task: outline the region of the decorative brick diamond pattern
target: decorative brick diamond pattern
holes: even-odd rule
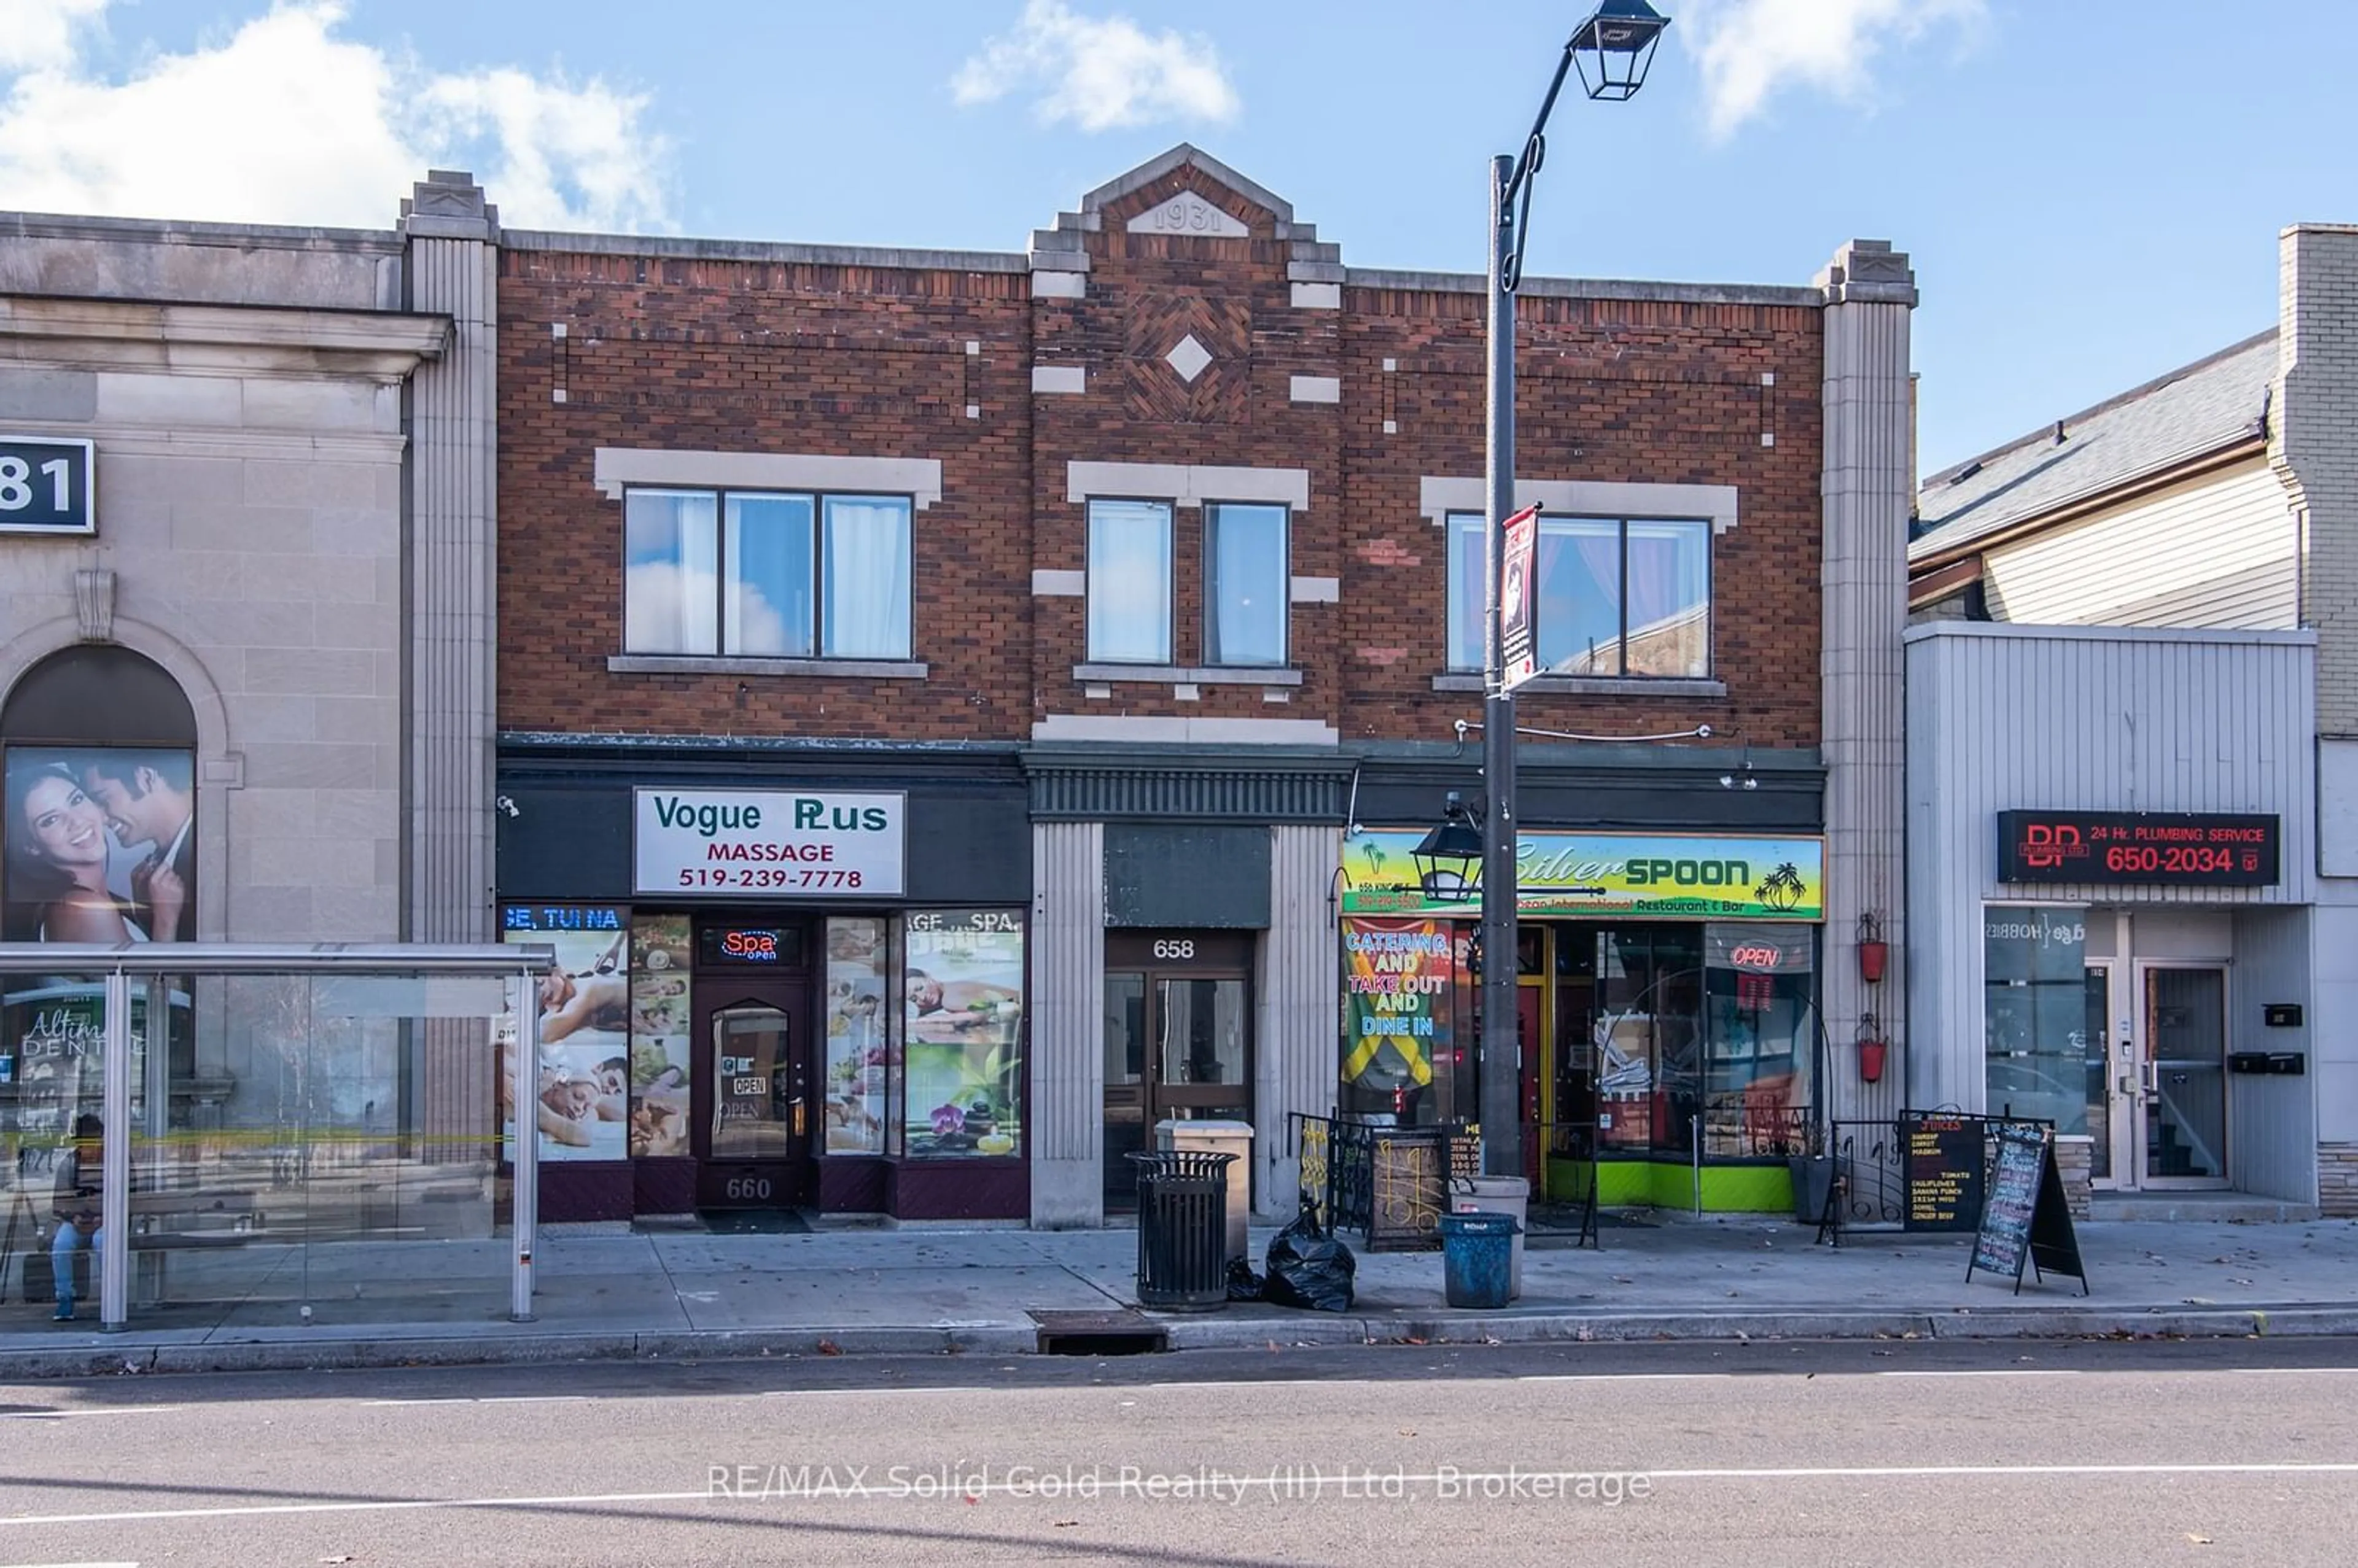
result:
[[[1136,296],[1125,315],[1125,346],[1129,362],[1126,381],[1131,416],[1180,423],[1237,423],[1249,416],[1251,319],[1249,302],[1237,297],[1214,301],[1200,294],[1156,291]]]
[[[1212,360],[1212,356],[1191,333],[1184,338],[1164,358],[1184,382],[1193,383]]]

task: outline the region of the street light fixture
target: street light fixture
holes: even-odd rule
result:
[[[1444,820],[1429,831],[1411,853],[1423,897],[1433,902],[1463,903],[1468,898],[1473,886],[1472,871],[1483,859],[1485,843],[1477,823],[1458,795],[1453,792],[1445,799]]]
[[[1514,511],[1515,295],[1520,284],[1533,178],[1545,159],[1544,129],[1566,79],[1576,67],[1590,98],[1626,101],[1641,87],[1667,19],[1642,0],[1605,0],[1571,35],[1520,157],[1497,157],[1491,163],[1491,243],[1488,276],[1488,384],[1487,403],[1486,618],[1484,763],[1488,806],[1482,820],[1481,946],[1486,954],[1511,957],[1517,950],[1516,816],[1514,805],[1515,731],[1513,689],[1506,676],[1502,589],[1506,575],[1506,520]],[[1483,1171],[1488,1176],[1520,1176],[1523,1173],[1516,965],[1509,960],[1485,964],[1482,975],[1481,1113]]]

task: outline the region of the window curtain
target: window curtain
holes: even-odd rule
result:
[[[1585,518],[1550,519],[1542,516],[1540,547],[1539,661],[1543,668],[1561,675],[1613,676],[1622,674],[1620,525],[1617,521]]]
[[[824,540],[825,588],[823,627],[824,657],[906,659],[911,656],[911,554],[909,502],[893,498],[829,497],[825,502]]]
[[[1479,671],[1485,667],[1486,648],[1483,627],[1485,584],[1484,521],[1480,514],[1455,513],[1447,515],[1448,608],[1447,612],[1448,668],[1454,671]]]
[[[1628,523],[1628,639],[1629,674],[1657,676],[1704,676],[1710,674],[1709,524],[1700,521],[1649,521]]]
[[[627,495],[625,509],[624,650],[635,654],[711,654],[717,651],[719,597],[717,571],[718,498],[714,492],[633,490]]]
[[[1171,509],[1166,503],[1131,501],[1099,501],[1089,503],[1087,593],[1087,657],[1099,661],[1169,665],[1172,656]]]

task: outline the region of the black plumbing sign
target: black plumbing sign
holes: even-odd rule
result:
[[[93,498],[94,444],[87,439],[41,438],[0,434],[0,532],[66,535],[91,535],[96,531]]]
[[[1998,813],[1999,880],[2009,883],[2165,885],[2255,887],[2274,885],[2280,878],[2281,821],[2276,815],[2043,811],[2017,810]]]

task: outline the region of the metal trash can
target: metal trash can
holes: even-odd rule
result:
[[[1509,1276],[1509,1299],[1520,1297],[1526,1223],[1531,1184],[1522,1177],[1473,1176],[1454,1181],[1452,1208],[1458,1213],[1480,1213],[1509,1216],[1518,1225],[1512,1242]]]
[[[1444,1268],[1444,1290],[1447,1305],[1454,1308],[1501,1308],[1509,1304],[1512,1243],[1520,1227],[1509,1215],[1455,1212],[1440,1217]]]
[[[1250,1122],[1229,1119],[1171,1119],[1156,1123],[1156,1148],[1164,1151],[1195,1151],[1234,1154],[1240,1163],[1228,1172],[1226,1237],[1227,1256],[1231,1260],[1250,1260],[1249,1231],[1250,1148],[1255,1130]]]
[[[1138,1251],[1136,1292],[1140,1306],[1164,1311],[1207,1311],[1223,1307],[1228,1300],[1228,1168],[1238,1156],[1195,1151],[1161,1151],[1128,1154],[1138,1169]]]

